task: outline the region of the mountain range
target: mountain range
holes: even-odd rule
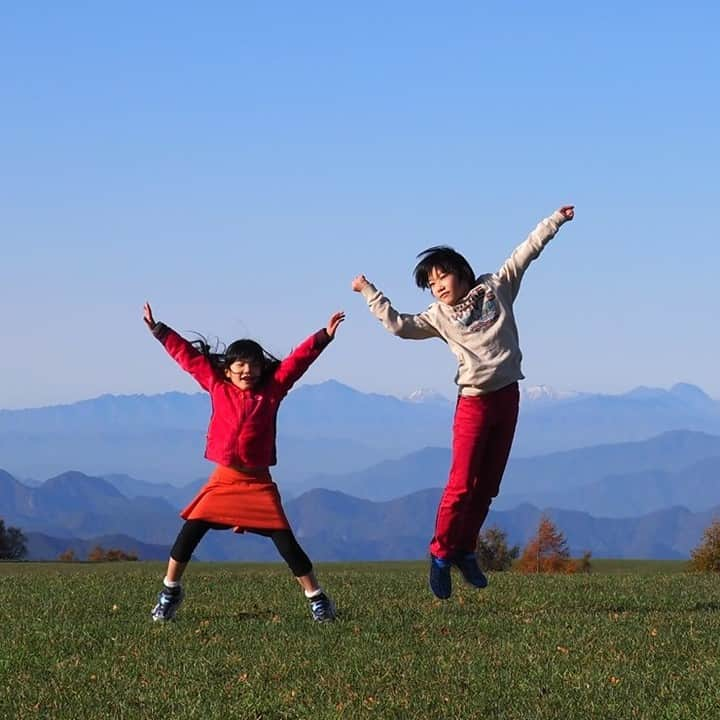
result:
[[[34,489],[24,485],[7,473],[0,470],[0,505],[6,525],[21,527],[28,537],[31,559],[52,559],[71,547],[81,558],[96,544],[136,552],[143,559],[164,558],[181,524],[176,509],[163,499],[142,497],[126,498],[107,480],[71,472],[52,478]],[[432,488],[378,503],[330,490],[314,489],[286,502],[286,510],[294,530],[309,554],[317,560],[372,560],[424,558],[441,488]],[[582,512],[522,504],[510,510],[491,510],[487,525],[496,524],[508,533],[510,543],[525,544],[537,528],[542,511],[549,515],[565,534],[572,552],[578,554],[588,550],[598,557],[682,558],[698,543],[704,529],[720,511],[720,505],[696,513],[682,507],[673,507],[631,518],[598,518]],[[273,544],[250,533],[240,538],[229,532],[209,533],[198,550],[197,558],[209,560],[276,560]]]
[[[0,465],[21,478],[40,480],[72,468],[91,475],[125,474],[148,482],[184,485],[209,474],[210,466],[202,458],[205,433],[210,410],[206,394],[167,393],[160,395],[106,396],[67,405],[19,410],[0,410]],[[306,488],[308,478],[321,474],[349,473],[429,447],[449,447],[453,404],[436,394],[424,392],[410,399],[360,392],[332,380],[316,385],[302,385],[290,393],[280,410],[277,477],[288,487]],[[680,383],[669,390],[641,388],[619,395],[557,393],[546,387],[523,387],[521,411],[513,454],[513,459],[597,445],[640,441],[671,430],[690,430],[720,435],[720,404],[694,386]]]
[[[672,431],[644,441],[602,445],[528,458],[510,459],[503,481],[500,495],[493,506],[497,509],[509,509],[523,503],[546,507],[583,510],[595,515],[618,517],[642,514],[674,505],[683,505],[691,509],[703,510],[720,502],[720,437],[691,431]],[[396,460],[384,461],[363,470],[334,475],[328,473],[311,476],[299,487],[302,492],[316,487],[337,490],[369,500],[387,500],[426,488],[444,486],[450,463],[450,450],[445,448],[425,448]]]
[[[516,446],[491,515],[519,543],[534,531],[542,508],[557,519],[575,551],[590,550],[597,555],[660,557],[685,557],[720,504],[720,405],[694,386],[680,384],[668,390],[641,388],[616,396],[556,392],[547,387],[523,387],[521,413]],[[206,480],[212,466],[201,458],[209,405],[204,394],[169,393],[155,396],[107,396],[63,406],[0,412],[0,518],[26,532],[33,557],[53,557],[72,546],[81,557],[89,543],[115,543],[146,558],[164,557],[179,527],[178,511]],[[279,465],[272,471],[284,495],[287,512],[311,554],[320,559],[384,559],[423,557],[438,497],[448,473],[452,402],[427,390],[403,399],[359,392],[333,381],[296,388],[280,410]],[[239,539],[228,533],[211,533],[197,555],[206,559],[275,559],[274,549],[265,539],[250,535]]]

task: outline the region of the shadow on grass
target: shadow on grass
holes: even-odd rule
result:
[[[711,612],[716,612],[720,611],[720,601],[713,601],[709,602],[696,603],[694,606],[690,607],[692,611]]]

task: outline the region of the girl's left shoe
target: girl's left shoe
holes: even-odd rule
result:
[[[335,607],[331,599],[323,592],[309,599],[310,609],[314,621],[319,622],[333,622],[336,618],[336,612]]]
[[[152,621],[166,622],[174,619],[177,611],[183,600],[185,593],[181,587],[177,592],[172,592],[169,588],[163,587],[159,594],[157,603],[151,612]]]

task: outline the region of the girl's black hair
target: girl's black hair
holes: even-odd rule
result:
[[[455,274],[461,282],[465,282],[470,288],[475,285],[476,277],[472,268],[464,256],[448,246],[435,246],[425,250],[418,254],[419,261],[413,272],[416,285],[422,289],[427,289],[429,285],[429,276],[434,267],[444,272]]]
[[[233,342],[220,352],[217,346],[213,349],[202,335],[200,339],[193,341],[192,345],[208,359],[215,370],[224,373],[235,362],[244,360],[257,363],[261,366],[260,385],[268,380],[274,373],[281,361],[265,350],[256,341],[249,339],[240,339]]]

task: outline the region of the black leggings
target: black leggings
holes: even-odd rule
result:
[[[247,531],[270,538],[295,577],[302,577],[312,572],[312,563],[297,541],[294,535],[290,529],[276,530],[250,529]],[[229,529],[233,526],[199,520],[187,520],[181,529],[172,548],[170,555],[176,562],[187,563],[198,545],[209,529],[222,530]]]

